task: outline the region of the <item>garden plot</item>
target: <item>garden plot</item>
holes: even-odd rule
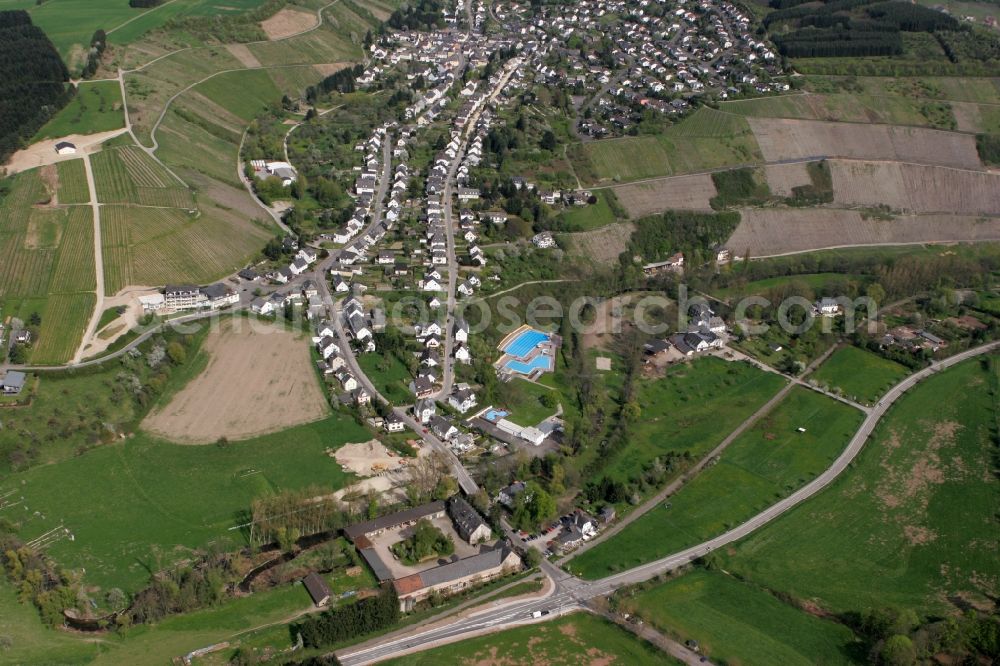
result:
[[[706,174],[699,174],[624,185],[613,188],[616,196],[632,218],[638,218],[672,209],[711,211],[709,200],[717,194],[715,187],[710,175]]]
[[[831,169],[836,203],[867,206],[886,205],[893,209],[921,213],[943,212],[976,215],[1000,215],[1000,175],[966,170],[889,162],[831,161]]]
[[[866,220],[859,211],[824,209],[749,209],[741,211],[741,222],[726,245],[743,256],[761,257],[798,253],[821,249],[873,245],[895,245],[928,243],[1000,241],[1000,218],[983,218],[955,215],[909,215],[887,220],[870,218]]]
[[[975,169],[981,169],[974,136],[937,130],[887,125],[870,125],[803,120],[764,118],[748,118],[766,162],[812,158],[835,157],[876,160],[885,159]]]

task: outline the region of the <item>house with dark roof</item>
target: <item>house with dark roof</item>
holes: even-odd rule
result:
[[[448,500],[447,506],[449,514],[459,535],[470,544],[477,544],[490,540],[492,532],[489,526],[476,510],[461,496],[457,495]]]
[[[302,581],[313,602],[316,607],[321,607],[327,604],[331,596],[331,591],[324,579],[314,572],[311,572],[304,577]]]

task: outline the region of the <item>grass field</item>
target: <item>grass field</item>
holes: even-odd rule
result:
[[[72,71],[79,69],[86,61],[87,50],[94,31],[104,29],[113,44],[128,44],[152,29],[158,28],[171,18],[184,15],[202,16],[240,12],[260,5],[265,0],[175,0],[153,10],[130,8],[128,3],[115,0],[52,0],[39,4],[32,0],[1,0],[0,9],[24,8],[29,10],[34,23],[43,29],[57,48]]]
[[[603,619],[584,613],[578,613],[550,622],[508,630],[497,634],[468,639],[445,646],[384,662],[392,666],[428,666],[442,664],[466,665],[487,663],[496,664],[544,664],[551,666],[580,664],[582,659],[591,664],[627,664],[631,666],[678,663],[662,652]]]
[[[625,602],[625,607],[656,627],[682,640],[697,640],[701,652],[717,662],[732,664],[776,664],[804,666],[867,663],[860,644],[849,629],[843,625],[818,618],[784,603],[768,593],[722,573],[697,571],[643,591]]]
[[[889,388],[903,378],[908,372],[904,366],[853,346],[847,346],[839,349],[816,370],[809,378],[833,389],[839,389],[844,395],[869,404],[876,402]]]
[[[98,643],[89,643],[62,632],[53,631],[43,625],[34,606],[18,602],[15,589],[3,577],[0,581],[0,635],[10,641],[9,647],[5,647],[0,656],[4,662],[14,664],[52,664],[71,665],[89,663],[98,653],[100,649]]]
[[[616,217],[607,200],[605,192],[598,192],[594,194],[598,200],[595,204],[580,207],[574,206],[561,214],[560,219],[566,226],[567,230],[575,232],[593,230],[616,222]]]
[[[964,599],[974,604],[994,598],[1000,567],[996,554],[996,508],[1000,502],[1000,483],[991,471],[996,450],[990,435],[998,414],[996,366],[974,359],[925,380],[895,404],[850,469],[821,494],[794,509],[722,555],[720,566],[757,584],[839,613],[888,606],[911,607],[920,614],[956,612],[956,600]]]
[[[708,357],[672,368],[664,379],[642,382],[637,395],[642,415],[633,426],[629,445],[607,463],[604,473],[621,480],[637,474],[656,457],[672,452],[688,452],[697,460],[718,444],[746,418],[764,404],[781,388],[783,381],[779,376],[759,370],[748,364],[727,362],[716,358]]]
[[[752,281],[739,286],[720,289],[713,293],[719,298],[725,299],[735,295],[763,295],[774,289],[779,289],[792,284],[803,284],[817,293],[832,283],[837,283],[847,280],[860,282],[864,280],[864,276],[839,273],[813,273],[808,274],[781,276]]]
[[[80,82],[76,96],[35,134],[33,141],[66,136],[73,134],[89,134],[110,131],[124,127],[124,111],[122,105],[120,86],[117,81]]]
[[[808,389],[796,386],[776,408],[739,437],[726,449],[718,462],[703,471],[666,502],[649,511],[612,538],[572,560],[569,568],[587,578],[596,578],[668,555],[722,533],[749,518],[802,485],[829,466],[840,453],[862,420],[859,411]]]
[[[412,377],[406,366],[394,354],[389,354],[385,357],[377,354],[363,354],[358,356],[358,362],[361,368],[372,381],[381,394],[395,404],[405,404],[412,401],[413,397],[407,386]]]
[[[313,484],[334,490],[344,486],[349,477],[324,450],[351,441],[367,441],[369,434],[350,420],[337,416],[225,447],[194,447],[164,443],[141,433],[122,442],[98,448],[78,457],[9,476],[0,485],[4,489],[17,487],[29,512],[20,533],[30,539],[62,524],[72,531],[76,540],[55,542],[47,551],[60,564],[71,569],[86,568],[86,582],[107,589],[111,587],[134,590],[147,579],[149,569],[157,570],[211,543],[227,549],[243,544],[241,532],[227,529],[239,523],[240,513],[248,508],[253,498],[285,488],[295,488]]]
[[[513,380],[509,385],[514,396],[509,404],[503,406],[511,410],[511,412],[507,419],[522,426],[529,427],[537,426],[541,421],[553,415],[557,409],[553,407],[546,407],[541,401],[542,397],[547,395],[558,398],[558,393],[543,385],[518,378]]]
[[[755,139],[746,120],[738,115],[722,113],[711,109],[701,109],[681,122],[654,136],[627,137],[590,142],[583,145],[582,158],[589,162],[588,168],[580,169],[584,173],[595,173],[599,182],[625,182],[661,176],[677,175],[721,167],[757,163],[763,160]]]
[[[59,181],[58,194],[59,204],[82,204],[90,202],[90,197],[83,160],[78,159],[59,162],[56,166]]]

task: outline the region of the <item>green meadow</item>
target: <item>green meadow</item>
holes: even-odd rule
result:
[[[799,599],[807,599],[832,612],[862,611],[871,607],[895,606],[912,608],[921,614],[956,612],[955,600],[964,599],[973,604],[994,598],[1000,563],[996,556],[996,510],[1000,503],[1000,483],[994,473],[996,449],[991,431],[998,417],[998,372],[993,359],[974,359],[928,378],[895,403],[851,467],[822,493],[791,511],[720,556],[721,567],[756,584]]]
[[[834,389],[841,391],[843,395],[868,404],[876,402],[890,388],[908,374],[908,369],[897,363],[853,346],[847,346],[839,349],[811,375],[810,379]]]
[[[860,411],[806,388],[795,387],[776,407],[740,436],[723,452],[718,462],[708,467],[663,503],[650,510],[613,537],[572,560],[569,565],[571,571],[586,578],[597,578],[672,554],[723,533],[746,520],[806,483],[829,466],[841,452],[860,423],[862,415]]]
[[[683,641],[696,640],[701,652],[718,663],[775,664],[809,666],[867,663],[861,645],[847,626],[817,617],[782,602],[767,592],[722,573],[699,570],[642,591],[625,602],[625,607],[659,629]]]
[[[41,128],[34,138],[35,141],[66,136],[73,134],[87,134],[104,132],[124,128],[125,122],[120,87],[117,81],[100,81],[86,82],[80,83],[76,94],[71,101]]]
[[[609,462],[605,469],[609,476],[622,480],[638,474],[655,458],[670,453],[689,453],[695,461],[713,449],[743,421],[768,401],[782,387],[784,380],[776,374],[765,372],[745,363],[731,363],[712,356],[671,367],[663,378],[641,382],[637,397],[642,415],[632,426],[629,444]]]
[[[224,445],[188,446],[165,443],[140,432],[118,443],[99,447],[81,456],[8,476],[0,485],[3,491],[14,489],[23,497],[20,536],[29,540],[61,526],[71,531],[73,539],[63,538],[50,545],[47,552],[65,569],[86,570],[84,580],[105,590],[117,586],[131,591],[141,586],[151,573],[212,544],[229,550],[245,543],[238,527],[254,498],[280,490],[315,485],[334,491],[346,484],[350,478],[325,450],[350,441],[365,441],[370,435],[353,421],[337,415],[327,419],[262,437]]]

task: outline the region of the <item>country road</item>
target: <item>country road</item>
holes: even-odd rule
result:
[[[581,580],[543,561],[542,569],[555,583],[553,594],[547,598],[498,608],[493,608],[430,628],[392,637],[379,645],[342,649],[336,655],[345,666],[360,666],[472,637],[523,625],[543,622],[582,609],[587,600],[609,594],[620,588],[646,581],[686,565],[714,550],[744,538],[825,489],[850,466],[878,424],[895,402],[918,383],[938,372],[964,361],[1000,349],[999,340],[960,353],[937,362],[905,378],[891,388],[868,414],[842,453],[829,468],[798,490],[736,527],[716,537],[668,556],[602,579],[591,581]],[[548,615],[538,619],[530,617],[534,611],[549,611]]]

